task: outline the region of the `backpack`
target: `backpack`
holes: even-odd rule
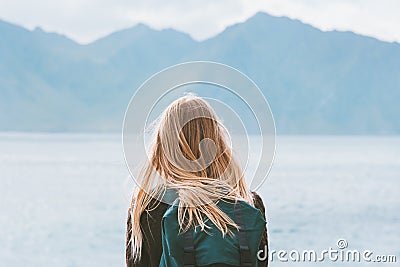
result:
[[[162,245],[163,251],[160,262],[160,267],[184,267],[207,266],[229,267],[229,266],[252,267],[258,267],[257,253],[259,249],[259,245],[265,229],[266,222],[263,217],[260,210],[243,201],[231,202],[223,201],[219,201],[218,207],[230,217],[240,228],[240,230],[232,229],[234,236],[227,234],[223,237],[221,232],[207,219],[204,224],[211,227],[205,231],[201,231],[200,227],[192,228],[184,233],[180,232],[177,218],[178,210],[178,205],[172,205],[165,213],[162,219]]]

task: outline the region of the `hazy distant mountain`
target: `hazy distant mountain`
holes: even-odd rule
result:
[[[81,45],[61,35],[43,32],[40,28],[30,31],[0,20],[0,130],[17,131],[120,131],[124,111],[134,90],[153,73],[173,64],[190,60],[212,60],[228,64],[241,70],[253,79],[262,89],[269,101],[275,117],[278,133],[309,134],[400,134],[399,110],[400,88],[400,44],[384,42],[349,32],[324,32],[296,20],[259,13],[244,23],[233,25],[217,36],[202,42],[197,42],[187,35],[173,30],[154,30],[142,24],[112,34],[87,45]]]

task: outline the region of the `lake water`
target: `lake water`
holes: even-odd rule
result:
[[[64,134],[33,134],[1,133],[0,141],[0,266],[124,266],[125,222],[132,184],[124,163],[120,135]],[[268,178],[258,191],[266,204],[271,250],[300,250],[313,249],[317,251],[337,247],[336,243],[339,238],[347,239],[349,249],[370,250],[376,254],[397,256],[397,265],[400,259],[400,137],[382,137],[285,136],[277,138],[277,147],[275,163]],[[326,261],[318,264],[324,266],[396,266],[392,264],[347,263]],[[271,266],[315,266],[317,263],[279,262],[275,259]]]

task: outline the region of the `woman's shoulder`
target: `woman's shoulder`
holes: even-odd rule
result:
[[[254,203],[254,207],[258,208],[264,215],[265,213],[265,206],[262,199],[259,194],[253,191],[251,191]]]
[[[165,212],[172,206],[168,204],[156,199],[152,199],[147,207],[145,212],[142,213],[141,218],[141,222],[144,218],[145,220],[154,219],[159,219],[163,217],[165,213]],[[260,195],[252,190],[253,203],[254,201],[254,207],[259,209],[264,215],[265,213],[265,206],[263,201]],[[130,218],[131,210],[131,206],[128,211],[128,215]]]
[[[258,193],[254,191],[251,191],[252,196],[254,201],[261,201],[262,203],[262,199]]]
[[[150,203],[147,206],[142,214],[141,213],[140,220],[142,222],[147,221],[151,221],[161,219],[165,212],[169,207],[170,206],[168,204],[156,199],[151,199]],[[134,206],[135,199],[132,199],[132,203],[128,209],[128,221],[131,216],[132,210],[133,204]]]

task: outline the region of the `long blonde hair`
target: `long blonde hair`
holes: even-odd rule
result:
[[[140,260],[143,238],[140,223],[142,213],[156,207],[150,207],[154,199],[161,200],[167,188],[175,189],[179,200],[178,205],[178,222],[181,230],[185,231],[193,225],[200,226],[202,231],[206,229],[205,218],[209,219],[223,234],[231,234],[230,228],[238,228],[235,222],[217,207],[217,200],[243,200],[254,206],[250,191],[246,186],[242,170],[237,162],[233,157],[231,149],[227,142],[227,134],[210,105],[200,97],[191,94],[180,98],[169,105],[158,121],[155,137],[149,152],[149,161],[144,167],[140,176],[139,186],[133,196],[130,209],[132,229],[130,239],[134,261]]]

